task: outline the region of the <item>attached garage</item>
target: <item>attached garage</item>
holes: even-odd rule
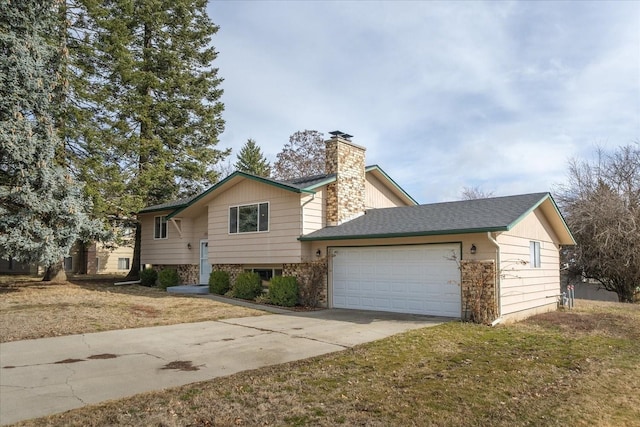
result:
[[[460,269],[454,258],[460,259],[460,244],[430,244],[426,245],[411,245],[360,247],[336,247],[331,249],[331,264],[330,269],[333,307],[340,308],[382,311],[454,317],[461,317]]]

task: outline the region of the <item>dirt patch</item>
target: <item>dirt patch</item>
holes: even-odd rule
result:
[[[625,327],[629,321],[629,315],[624,315],[613,312],[599,311],[595,312],[591,311],[562,311],[540,314],[532,317],[526,322],[532,325],[537,325],[546,328],[553,328],[559,330],[568,335],[601,335],[612,337],[627,339],[640,339],[639,331],[635,328],[629,328]]]
[[[131,313],[135,315],[140,316],[151,318],[157,318],[161,312],[159,310],[151,306],[145,305],[136,304],[130,307]]]

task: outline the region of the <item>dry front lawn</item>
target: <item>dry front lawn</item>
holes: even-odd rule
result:
[[[575,311],[544,314],[520,323],[493,328],[456,322],[408,332],[341,352],[162,391],[147,393],[22,423],[31,426],[233,426],[286,425],[447,426],[640,426],[640,306],[579,301]]]
[[[21,276],[2,276],[0,280],[0,342],[94,332],[110,330],[203,321],[265,314],[264,312],[230,305],[199,297],[168,294],[163,290],[136,285],[114,286],[113,282],[120,279],[112,277],[86,277],[78,276],[63,284],[48,284],[29,277]]]

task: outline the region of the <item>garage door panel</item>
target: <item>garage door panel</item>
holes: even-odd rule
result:
[[[334,307],[437,315],[459,317],[461,310],[461,302],[459,282],[460,274],[457,264],[451,258],[452,253],[459,255],[459,245],[433,245],[345,248],[335,249],[332,264],[332,290]]]

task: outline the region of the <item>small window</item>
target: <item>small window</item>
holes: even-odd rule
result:
[[[64,270],[67,271],[72,271],[73,265],[73,258],[71,257],[65,257],[64,260]]]
[[[118,270],[129,270],[130,268],[130,258],[118,258]]]
[[[246,205],[230,207],[229,212],[229,233],[233,234],[238,233],[263,232],[267,232],[269,228],[269,204],[267,203]]]
[[[530,243],[530,264],[532,268],[540,268],[541,266],[540,246],[540,242],[532,241]]]
[[[165,216],[156,216],[155,219],[154,235],[154,239],[166,239],[167,237],[167,220]]]
[[[260,277],[264,285],[268,285],[272,278],[276,276],[282,276],[282,268],[248,268],[244,271],[257,273]]]

